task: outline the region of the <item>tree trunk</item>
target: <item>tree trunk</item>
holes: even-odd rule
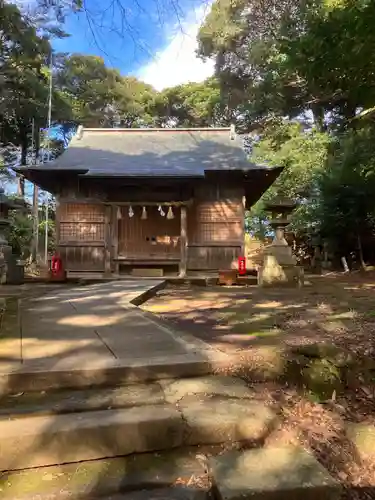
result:
[[[38,201],[39,197],[39,190],[37,185],[33,183],[33,201],[32,205],[33,221],[33,236],[31,246],[30,258],[31,262],[37,262],[37,257],[39,245],[39,205]]]
[[[36,262],[39,248],[39,188],[35,183],[33,186],[33,202],[32,206],[33,216],[33,232],[32,245],[30,254],[31,262]],[[40,144],[40,136],[39,129],[40,128],[36,127],[35,142],[35,154],[33,154],[33,164],[37,164],[38,160]]]
[[[21,155],[21,166],[26,166],[27,164],[27,158],[28,140],[27,127],[24,123],[20,121],[19,123],[20,135]]]
[[[320,106],[314,106],[312,109],[313,117],[315,126],[319,132],[324,132],[326,129],[326,125],[324,119],[324,108]]]
[[[17,190],[17,195],[20,197],[24,198],[25,194],[25,181],[23,176],[21,175],[19,175],[17,181],[18,181]]]
[[[20,138],[21,154],[21,166],[26,166],[27,162],[28,136],[27,138],[27,127],[23,121],[20,120],[18,121]],[[18,179],[18,187],[17,192],[18,196],[23,197],[25,196],[25,179],[21,174]]]

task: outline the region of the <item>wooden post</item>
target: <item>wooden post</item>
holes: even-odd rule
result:
[[[246,257],[245,252],[246,254],[246,240],[245,238],[246,234],[245,230],[246,212],[246,197],[244,196],[242,197],[241,210],[241,223],[242,227],[241,248],[241,255]]]
[[[104,239],[104,276],[111,276],[111,248],[112,244],[111,239],[111,215],[112,207],[109,205],[105,205],[105,225],[104,232],[105,230]]]
[[[181,253],[181,257],[179,269],[179,277],[186,277],[187,265],[187,213],[187,209],[185,205],[181,205],[181,234],[180,239]]]
[[[56,197],[55,204],[56,202],[55,211],[55,230],[56,248],[58,249],[60,244],[61,234],[60,228],[61,214],[61,205],[60,198],[61,197],[57,196]],[[39,249],[37,247],[36,251],[38,252]],[[37,243],[38,242],[38,238],[36,238]],[[37,189],[37,186],[35,186],[35,189]]]
[[[112,211],[111,228],[112,250],[112,258],[114,262],[114,271],[116,275],[119,275],[119,263],[117,259],[118,259],[118,228],[119,222],[117,217],[117,213],[119,208],[118,205],[112,205]]]

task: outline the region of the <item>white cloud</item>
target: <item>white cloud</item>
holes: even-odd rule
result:
[[[189,82],[199,82],[204,80],[213,74],[214,70],[214,61],[203,61],[197,57],[196,52],[198,47],[197,38],[198,31],[209,10],[210,4],[206,5],[194,10],[186,16],[186,20],[172,29],[173,34],[168,37],[168,42],[164,49],[156,53],[152,61],[139,70],[137,76],[142,80],[150,84],[158,90]]]

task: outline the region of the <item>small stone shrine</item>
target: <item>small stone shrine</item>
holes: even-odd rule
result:
[[[303,286],[303,268],[297,265],[297,261],[292,251],[285,238],[285,229],[290,223],[290,215],[296,207],[296,203],[288,199],[279,197],[272,202],[267,204],[265,209],[273,214],[270,224],[275,233],[272,245],[268,247],[264,254],[262,266],[258,269],[258,285],[263,286]]]
[[[9,210],[20,208],[18,204],[9,199],[4,193],[4,189],[0,187],[0,284],[20,284],[23,282],[24,274],[22,265],[18,264],[16,256],[12,252],[12,248],[8,243],[6,235],[8,229],[11,223],[8,217]]]

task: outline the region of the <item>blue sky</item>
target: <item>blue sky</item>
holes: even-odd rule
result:
[[[53,41],[54,49],[59,52],[78,53],[101,56],[109,66],[117,67],[123,75],[133,75],[154,86],[157,90],[191,81],[202,81],[213,74],[214,61],[202,62],[196,55],[197,44],[196,39],[198,30],[209,10],[213,0],[85,0],[87,12],[71,14],[67,16],[64,26],[65,31],[71,35],[67,38]],[[16,3],[23,9],[32,9],[35,5],[35,0],[7,0]],[[27,195],[31,195],[31,184],[26,183]],[[16,186],[9,186],[10,191],[14,191]],[[121,6],[126,6],[125,10],[121,11]]]
[[[122,74],[132,74],[160,89],[190,81],[202,81],[213,73],[213,61],[204,63],[194,54],[197,47],[196,38],[198,29],[210,9],[211,0],[86,0],[86,12],[69,14],[66,19],[64,28],[71,37],[53,42],[55,50],[63,52],[76,52],[102,56],[108,65],[118,68]]]

